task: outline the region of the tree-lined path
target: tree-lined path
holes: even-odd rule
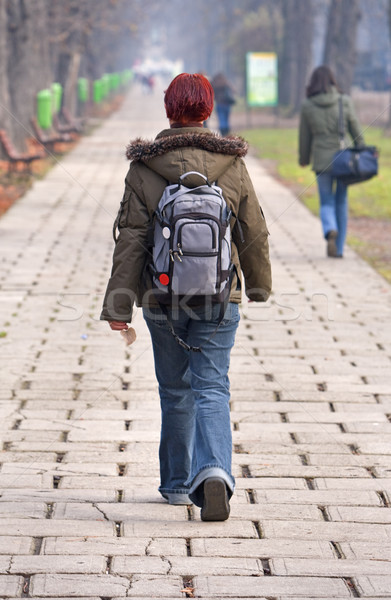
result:
[[[123,152],[129,139],[140,135],[151,138],[166,125],[161,94],[143,97],[136,87],[121,108],[65,157],[0,219],[1,380],[0,401],[2,451],[0,455],[0,597],[106,599],[127,598],[263,598],[280,600],[359,597],[375,599],[391,598],[391,344],[390,339],[391,287],[348,248],[344,260],[326,259],[319,223],[287,189],[267,175],[251,156],[247,164],[269,224],[275,294],[265,306],[243,302],[241,323],[232,359],[232,422],[234,441],[234,472],[237,483],[230,520],[222,523],[201,523],[198,508],[166,505],[158,493],[158,446],[160,417],[150,341],[138,310],[134,323],[139,339],[127,350],[120,335],[98,320],[112,256],[111,227],[121,198],[127,166]]]

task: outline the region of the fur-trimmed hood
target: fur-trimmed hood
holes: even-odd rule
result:
[[[153,171],[168,181],[176,182],[183,173],[191,171],[200,172],[208,177],[209,181],[217,181],[236,160],[240,160],[247,153],[248,145],[244,139],[235,136],[224,138],[219,136],[204,128],[185,127],[162,130],[153,141],[147,141],[140,138],[130,143],[127,148],[126,156],[136,164],[141,162]],[[191,187],[199,185],[199,179],[194,180],[190,177],[186,183]]]
[[[126,156],[129,160],[140,161],[138,160],[147,161],[153,158],[161,156],[173,150],[189,147],[196,148],[210,152],[226,155],[244,157],[248,150],[248,143],[242,138],[238,136],[221,137],[205,129],[197,130],[194,128],[182,128],[178,129],[163,130],[153,141],[145,140],[138,138],[130,142],[126,149]]]

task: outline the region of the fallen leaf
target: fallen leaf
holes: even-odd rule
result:
[[[193,598],[195,597],[193,593],[195,589],[194,587],[187,587],[180,590],[181,592],[187,594],[187,597]]]

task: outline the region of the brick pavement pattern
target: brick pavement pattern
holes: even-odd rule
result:
[[[129,139],[140,135],[151,139],[166,123],[160,95],[144,96],[135,88],[117,113],[83,139],[0,220],[1,377],[0,386],[1,441],[0,498],[0,597],[60,599],[217,598],[292,600],[363,598],[391,598],[391,287],[348,248],[344,260],[327,260],[318,222],[287,189],[264,172],[256,158],[249,156],[247,164],[268,220],[275,291],[266,305],[242,303],[240,326],[231,366],[234,474],[238,482],[229,521],[221,523],[201,523],[198,508],[167,505],[158,493],[159,404],[150,341],[138,309],[134,321],[139,340],[128,349],[120,336],[98,320],[112,255],[111,227],[121,198],[127,166],[123,151]]]

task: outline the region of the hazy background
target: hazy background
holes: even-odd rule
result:
[[[77,86],[80,76],[92,82],[104,74],[131,69],[168,80],[179,71],[202,72],[210,77],[220,71],[226,74],[240,97],[245,95],[245,58],[247,52],[276,52],[278,56],[279,106],[280,115],[291,116],[297,114],[304,95],[309,73],[316,66],[324,62],[332,67],[343,90],[350,93],[353,89],[380,94],[386,108],[389,102],[391,78],[390,25],[391,0],[239,0],[71,0],[0,0],[0,128],[5,129],[18,148],[23,148],[31,116],[36,112],[36,93],[58,81],[63,87],[62,103],[74,114],[78,112]],[[386,120],[390,118],[387,110],[377,110]]]

